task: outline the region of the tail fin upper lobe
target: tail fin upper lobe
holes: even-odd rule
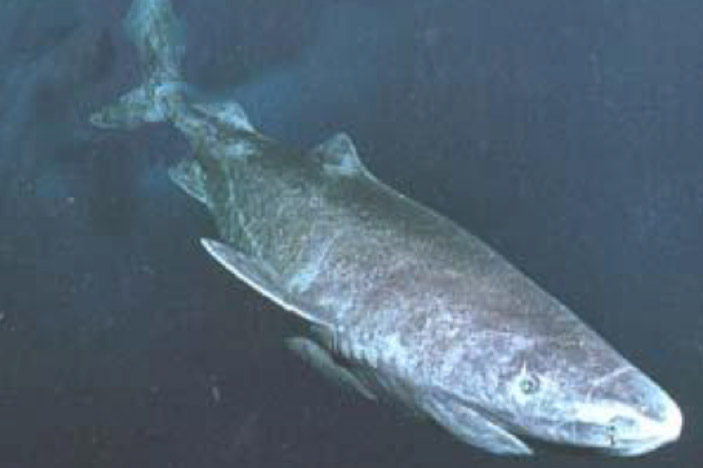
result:
[[[101,128],[122,129],[131,129],[148,122],[159,122],[168,119],[175,103],[183,92],[184,85],[181,79],[181,63],[185,48],[185,26],[174,13],[170,0],[135,0],[132,5],[124,21],[124,28],[133,44],[137,47],[142,65],[144,69],[145,80],[142,85],[123,95],[117,102],[91,115],[90,122]]]
[[[181,71],[181,63],[185,50],[185,24],[175,15],[170,0],[135,0],[129,10],[124,20],[124,28],[128,36],[139,52],[147,77],[160,82],[180,81]]]

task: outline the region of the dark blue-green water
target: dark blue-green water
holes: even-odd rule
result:
[[[643,458],[630,460],[546,452],[530,460],[500,459],[458,443],[439,430],[337,390],[285,350],[282,339],[300,329],[299,323],[214,265],[196,241],[215,232],[208,215],[168,180],[165,167],[191,153],[180,134],[162,124],[132,132],[108,133],[89,127],[87,115],[140,81],[138,58],[119,27],[128,0],[6,0],[0,3],[0,468],[240,468],[667,467],[693,468],[703,462],[703,233],[703,4],[694,0],[505,1],[501,0],[180,0],[175,5],[189,24],[186,72],[189,81],[210,92],[237,96],[259,129],[297,147],[309,147],[340,129],[352,134],[367,166],[381,179],[448,216],[483,238],[565,303],[675,397],[687,418],[681,441]]]

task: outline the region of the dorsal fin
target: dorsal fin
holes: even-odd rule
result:
[[[208,102],[201,102],[192,104],[194,108],[215,119],[222,125],[230,126],[236,129],[248,131],[255,131],[242,107],[236,102],[232,100],[224,100],[226,101]]]
[[[374,178],[361,161],[354,144],[350,137],[345,133],[337,133],[323,142],[313,149],[312,155],[320,161],[327,172],[335,175],[344,176],[355,176],[362,175],[370,178]]]

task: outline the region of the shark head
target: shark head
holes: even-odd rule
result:
[[[547,361],[552,363],[551,369],[538,364],[530,365],[530,360],[524,360],[505,384],[507,399],[506,411],[500,416],[515,432],[550,442],[597,450],[611,455],[632,456],[644,454],[679,438],[683,422],[681,412],[674,400],[652,380],[629,363],[622,362],[606,365],[602,360],[600,366],[589,369],[587,353],[582,354],[584,361],[570,361],[557,354]]]
[[[466,402],[479,410],[481,414],[518,438],[535,439],[544,442],[591,450],[617,456],[636,456],[650,452],[679,438],[683,423],[682,413],[673,399],[651,379],[631,364],[591,330],[582,325],[577,338],[542,336],[532,334],[524,337],[507,335],[493,338],[493,342],[486,349],[502,349],[503,357],[492,361],[493,365],[482,369],[483,381],[490,392],[485,393],[480,402],[466,393]]]

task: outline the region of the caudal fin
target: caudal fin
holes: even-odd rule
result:
[[[124,28],[129,38],[138,50],[144,74],[144,82],[138,87],[121,96],[117,103],[106,107],[90,116],[91,123],[101,128],[116,129],[132,129],[148,122],[158,122],[167,120],[183,90],[184,85],[181,79],[181,63],[185,48],[185,26],[174,13],[170,0],[134,0],[124,21]]]

